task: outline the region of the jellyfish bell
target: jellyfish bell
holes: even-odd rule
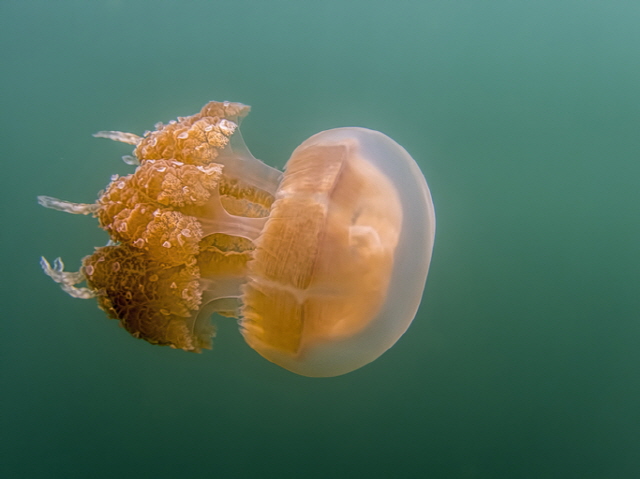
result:
[[[256,243],[254,258],[249,264],[248,281],[245,286],[241,324],[246,341],[266,358],[292,371],[309,376],[331,376],[346,373],[372,361],[393,345],[408,327],[415,314],[422,295],[433,239],[433,210],[424,178],[405,150],[382,133],[360,128],[339,128],[314,135],[296,149],[286,166],[284,177],[262,234]]]
[[[415,316],[425,284],[435,233],[435,215],[427,184],[416,163],[403,148],[382,133],[362,128],[339,128],[318,133],[299,145],[285,166],[284,174],[252,157],[236,127],[249,108],[243,104],[210,102],[198,114],[163,125],[143,137],[121,132],[100,132],[97,136],[134,144],[139,167],[127,177],[115,177],[95,204],[79,204],[40,196],[41,205],[68,212],[94,215],[111,237],[110,243],[84,259],[80,272],[65,272],[59,258],[52,266],[43,258],[43,269],[71,295],[83,298],[96,296],[99,306],[133,335],[153,343],[196,352],[210,347],[215,331],[210,320],[211,313],[237,318],[245,341],[263,357],[293,372],[308,376],[334,376],[350,372],[376,359],[399,339]]]

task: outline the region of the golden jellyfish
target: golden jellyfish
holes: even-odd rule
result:
[[[59,257],[52,265],[42,258],[42,269],[74,298],[96,298],[100,307],[136,338],[193,352],[212,347],[215,330],[210,318],[213,313],[238,319],[240,330],[247,343],[263,357],[293,372],[312,377],[338,376],[366,365],[391,347],[410,326],[421,300],[434,242],[435,214],[427,184],[417,164],[401,146],[382,133],[362,128],[337,128],[316,134],[296,148],[282,173],[251,156],[237,127],[250,108],[240,103],[209,102],[198,114],[161,124],[142,136],[110,130],[93,135],[135,145],[134,155],[122,159],[137,166],[134,173],[122,177],[115,175],[94,204],[73,203],[45,196],[37,198],[42,206],[76,214],[93,215],[110,237],[109,243],[83,259],[79,272],[66,272]]]

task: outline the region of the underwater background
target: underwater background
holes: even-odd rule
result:
[[[2,187],[0,365],[0,476],[8,478],[218,477],[294,478],[357,477],[380,478],[640,478],[640,1],[172,1],[0,1],[0,9]],[[72,299],[40,271],[39,256],[62,257],[71,271],[106,238],[94,219],[47,210],[36,204],[37,194],[91,203],[113,173],[126,174],[132,170],[119,159],[132,148],[90,136],[101,129],[143,133],[157,122],[195,113],[209,100],[240,101],[254,108],[242,126],[243,137],[255,156],[281,169],[295,147],[315,132],[341,126],[362,126],[382,131],[404,146],[421,166],[433,194],[437,221],[436,244],[424,298],[412,326],[394,347],[373,363],[347,375],[325,379],[303,378],[267,362],[245,344],[233,320],[219,320],[214,349],[200,355],[154,346],[131,337],[91,301]]]

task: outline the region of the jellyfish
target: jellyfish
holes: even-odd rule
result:
[[[133,336],[151,343],[197,353],[211,348],[215,332],[212,314],[236,319],[246,343],[266,359],[297,374],[318,378],[342,375],[370,363],[391,347],[408,328],[421,302],[436,232],[434,210],[427,183],[416,163],[402,147],[382,133],[364,128],[337,128],[318,133],[297,146],[282,172],[255,158],[246,147],[238,128],[251,107],[234,102],[209,102],[199,113],[157,125],[142,136],[116,131],[101,131],[94,136],[135,145],[133,155],[122,158],[136,167],[132,175],[115,176],[94,203],[76,203],[45,196],[38,197],[40,205],[65,212],[94,216],[111,240],[83,259],[79,272],[67,272],[60,257],[51,264],[42,257],[42,270],[74,298],[97,298],[98,306]]]

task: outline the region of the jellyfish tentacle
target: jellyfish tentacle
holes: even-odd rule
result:
[[[64,291],[74,298],[87,299],[95,297],[95,293],[91,289],[83,287],[76,287],[75,285],[86,280],[84,273],[82,271],[72,272],[64,272],[64,263],[59,257],[54,260],[53,266],[48,262],[46,258],[41,257],[40,263],[44,273],[50,277],[54,281],[59,284]]]
[[[129,144],[136,146],[141,142],[143,138],[135,134],[126,132],[114,131],[100,131],[93,134],[92,136],[98,138],[103,138],[124,143]]]
[[[140,166],[140,161],[135,156],[129,155],[124,155],[121,157],[123,162],[128,165],[136,166]]]
[[[94,214],[99,210],[100,206],[96,204],[75,203],[48,196],[38,196],[37,199],[39,204],[47,208],[73,214],[81,214],[85,215]]]

